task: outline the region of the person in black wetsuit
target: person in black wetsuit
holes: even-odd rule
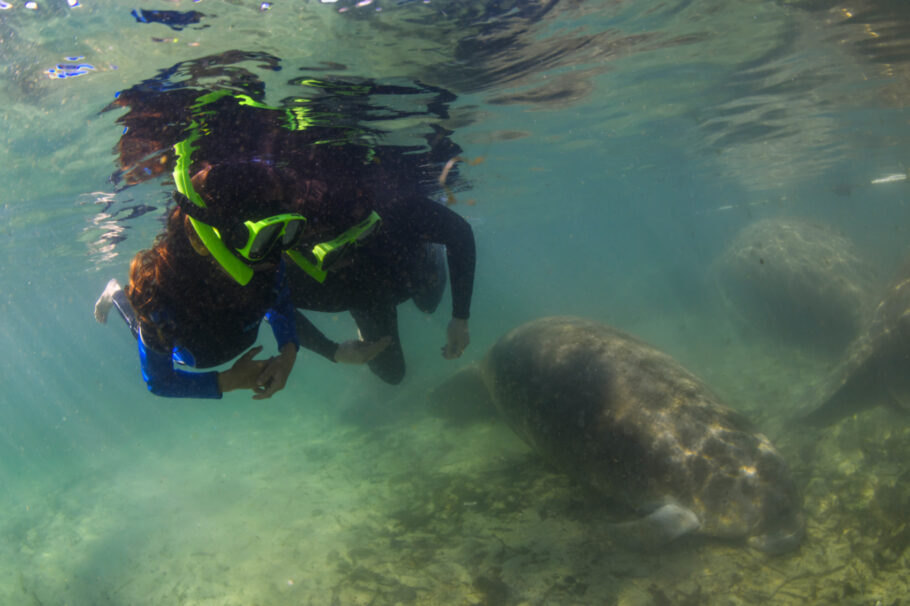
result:
[[[281,203],[286,211],[306,216],[306,233],[298,245],[288,252],[288,280],[292,301],[298,309],[329,312],[350,311],[360,330],[360,339],[338,344],[325,337],[301,312],[296,315],[297,333],[301,345],[335,362],[368,363],[372,371],[387,383],[398,384],[405,376],[405,363],[397,326],[397,305],[411,298],[423,312],[432,313],[440,302],[446,283],[446,264],[452,280],[452,318],[448,325],[443,355],[450,360],[461,356],[470,341],[468,327],[475,266],[475,246],[472,229],[466,220],[446,206],[429,198],[433,191],[421,174],[423,169],[416,154],[409,155],[390,148],[369,148],[357,145],[292,147],[283,144],[280,152],[267,163],[280,167]],[[210,176],[227,173],[221,163],[202,162],[194,166],[193,182],[203,191]],[[331,252],[320,261],[319,250]]]
[[[359,196],[382,219],[374,233],[340,254],[333,267],[326,272],[322,281],[295,264],[288,263],[289,281],[292,301],[299,309],[330,312],[349,311],[357,324],[362,340],[373,342],[389,338],[389,346],[367,362],[374,373],[387,383],[398,384],[405,376],[405,362],[398,331],[397,305],[411,299],[422,312],[433,313],[439,304],[446,285],[446,266],[451,277],[452,318],[448,325],[443,355],[449,359],[458,358],[469,344],[468,320],[470,312],[475,264],[475,246],[472,229],[466,220],[444,205],[430,199],[418,182],[403,183],[399,178],[390,178],[389,168],[400,178],[402,174],[392,159],[385,159],[367,171],[373,178],[364,180]],[[297,317],[298,337],[302,345],[332,360],[336,359],[338,345],[323,336],[301,313]],[[363,216],[365,209],[353,216]]]

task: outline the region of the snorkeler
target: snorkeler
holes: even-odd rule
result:
[[[297,355],[299,341],[281,253],[295,245],[305,234],[306,219],[299,214],[279,212],[280,184],[271,168],[255,162],[209,167],[194,180],[186,178],[185,162],[179,160],[175,178],[178,190],[164,230],[151,249],[138,252],[131,265],[129,286],[123,290],[115,279],[110,281],[94,306],[95,320],[105,324],[111,308],[116,308],[137,339],[143,376],[151,392],[161,396],[215,398],[233,389],[253,389],[255,400],[269,397],[284,387]],[[262,347],[250,348],[227,371],[191,372],[178,367],[210,368],[226,363],[255,344],[262,318],[270,322],[281,354],[267,360],[255,360]],[[373,343],[352,340],[338,345],[333,358],[340,362],[364,363],[388,345],[388,339]]]
[[[165,229],[150,249],[140,251],[131,262],[129,284],[125,290],[113,279],[95,305],[95,318],[104,323],[111,308],[115,306],[137,338],[143,378],[153,394],[174,397],[220,398],[223,393],[237,389],[253,389],[255,399],[267,398],[283,388],[292,369],[299,346],[281,252],[302,236],[303,218],[258,204],[253,209],[236,196],[238,184],[258,200],[272,188],[259,166],[239,166],[232,171],[232,185],[214,195],[211,183],[206,198],[219,204],[208,206],[194,190],[192,200],[184,200],[170,210]],[[254,359],[262,348],[254,346],[263,317],[271,324],[280,354],[267,360]],[[176,366],[211,368],[225,363],[243,353],[229,370],[191,373]],[[205,213],[205,222],[192,216]],[[243,222],[233,217],[248,217]]]
[[[466,220],[448,208],[425,197],[415,195],[411,197],[392,196],[378,199],[382,217],[375,211],[332,243],[318,245],[307,255],[300,253],[310,244],[287,251],[295,263],[287,264],[292,301],[300,309],[326,312],[349,311],[358,326],[361,337],[369,341],[390,338],[389,346],[367,362],[373,373],[390,384],[398,384],[405,376],[405,361],[398,330],[397,305],[411,299],[422,312],[433,313],[440,302],[446,285],[446,266],[451,277],[452,317],[447,327],[443,356],[448,359],[459,358],[470,341],[468,326],[475,264],[475,246],[472,229]],[[334,344],[308,330],[306,335],[300,328],[310,323],[299,313],[297,319],[301,345],[331,359]],[[382,199],[394,200],[394,204],[381,204]]]

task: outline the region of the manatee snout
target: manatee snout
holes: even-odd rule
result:
[[[798,502],[794,497],[796,490],[769,495],[764,504],[763,523],[756,533],[748,538],[747,544],[751,547],[770,555],[778,555],[792,551],[799,547],[805,536],[805,520]]]
[[[802,542],[805,536],[805,529],[804,525],[800,525],[794,530],[785,529],[781,528],[765,534],[753,536],[747,540],[747,544],[752,548],[763,552],[769,555],[780,555],[797,549]]]

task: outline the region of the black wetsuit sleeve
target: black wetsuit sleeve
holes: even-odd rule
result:
[[[339,346],[339,344],[329,339],[298,310],[295,315],[297,336],[299,341],[300,346],[321,355],[331,361],[335,362],[335,354]]]
[[[446,247],[452,294],[452,317],[464,319],[469,318],[473,287],[476,258],[475,242],[472,228],[468,222],[457,213],[441,204],[426,200],[414,205],[410,218],[411,227],[433,242],[442,243]]]

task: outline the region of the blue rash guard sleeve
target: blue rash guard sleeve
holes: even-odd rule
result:
[[[286,344],[292,342],[299,351],[300,344],[296,328],[295,311],[286,277],[285,263],[282,258],[277,274],[275,287],[276,293],[273,305],[267,312],[265,316],[273,331],[279,350]]]
[[[142,374],[150,392],[158,396],[169,397],[202,398],[221,399],[222,394],[218,387],[218,371],[200,372],[191,372],[175,369],[173,359],[170,353],[159,352],[146,346],[140,335],[137,340],[139,352]]]
[[[141,364],[142,375],[150,392],[158,396],[169,397],[202,398],[221,399],[222,394],[218,386],[218,371],[192,372],[175,368],[175,362],[194,364],[191,356],[189,359],[182,357],[186,352],[175,350],[171,352],[160,351],[147,345],[142,338],[137,322],[121,309],[121,314],[136,334]],[[279,348],[290,342],[299,350],[299,341],[296,330],[295,311],[287,282],[284,261],[278,269],[273,289],[274,296],[271,308],[266,312],[265,317],[271,326]],[[123,309],[132,310],[126,305]]]

